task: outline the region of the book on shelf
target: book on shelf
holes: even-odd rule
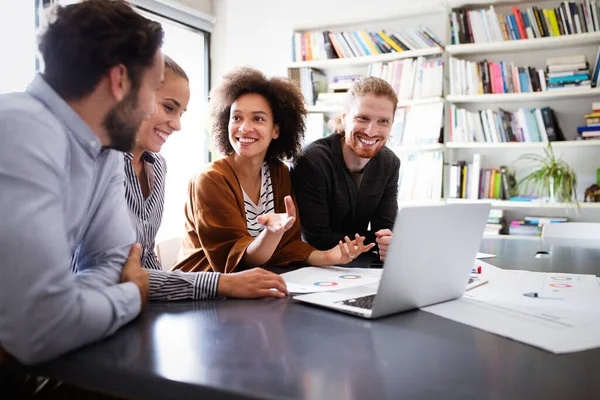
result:
[[[578,2],[562,2],[557,8],[539,8],[535,6],[520,8],[514,6],[504,14],[496,11],[493,5],[486,9],[475,10],[463,8],[453,10],[450,17],[451,44],[478,43],[485,43],[499,41],[518,40],[560,36],[600,31],[599,20],[599,2],[595,0],[582,0]]]
[[[600,139],[600,102],[593,102],[592,105],[592,113],[584,115],[586,122],[586,126],[577,126],[577,139],[582,140],[595,140]]]
[[[378,77],[384,79],[392,86],[400,101],[433,97],[439,97],[442,95],[443,79],[443,61],[441,56],[434,56],[432,57],[421,57],[398,60],[385,63],[381,62],[370,64],[368,70],[368,75]]]
[[[401,162],[398,197],[399,201],[431,200],[441,200],[442,194],[443,158],[443,152],[439,151],[428,152],[409,154],[399,154]]]
[[[395,113],[392,129],[388,143],[391,148],[406,146],[414,146],[431,144],[440,142],[442,135],[444,102],[440,101],[435,103],[414,105],[407,107],[398,108]]]
[[[504,217],[503,210],[501,209],[495,209],[491,208],[486,225],[484,231],[484,235],[490,236],[494,236],[506,233],[506,225]]]
[[[590,88],[595,85],[590,79],[589,66],[585,55],[573,55],[575,56],[557,57],[547,59],[547,91],[575,88]]]
[[[437,97],[441,97],[443,84],[443,70],[442,57],[422,57],[410,58],[383,63],[373,63],[369,65],[367,75],[379,77],[389,82],[398,96],[400,101]],[[288,76],[298,84],[310,105],[330,107],[341,107],[345,98],[345,94],[354,81],[363,76],[359,74],[333,75],[328,78],[318,70],[311,68],[293,68],[288,70]]]
[[[474,153],[472,162],[468,162],[464,160],[460,160],[450,164],[449,175],[448,179],[449,183],[449,197],[457,199],[496,199],[505,200],[509,199],[512,189],[515,185],[514,179],[508,170],[506,166],[502,166],[498,169],[492,168],[482,168],[481,157],[480,153]]]
[[[531,66],[518,66],[511,62],[502,61],[497,63],[486,60],[475,62],[454,58],[450,58],[450,93],[454,95],[471,95],[513,93],[539,92],[546,91],[546,72],[542,69],[537,69]]]
[[[323,31],[295,32],[292,37],[292,61],[307,61],[359,57],[438,47],[443,47],[442,43],[427,27],[421,26],[417,29],[413,28],[401,30],[380,30],[376,32],[371,32],[364,30],[334,32],[327,30]]]
[[[568,218],[564,217],[547,217],[529,216],[525,216],[523,220],[517,220],[511,221],[509,228],[509,235],[532,236],[540,236],[542,232],[544,224],[548,224],[561,223],[568,222]]]
[[[452,104],[450,108],[450,141],[454,143],[494,143],[517,142],[544,142],[564,140],[562,133],[552,109],[548,107],[538,108],[521,108],[514,112],[510,112],[502,109],[497,110],[487,109],[476,111],[469,111]]]

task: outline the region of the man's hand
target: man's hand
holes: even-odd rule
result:
[[[222,274],[220,277],[217,292],[218,295],[233,298],[251,298],[274,297],[281,298],[289,294],[284,280],[278,275],[260,268],[255,268],[250,270],[228,274]]]
[[[269,232],[282,234],[292,227],[296,218],[296,210],[291,196],[285,196],[284,201],[285,203],[286,213],[272,213],[259,216],[257,220],[260,224],[266,227]]]
[[[374,233],[376,236],[376,241],[378,245],[379,249],[380,260],[384,263],[387,254],[392,237],[392,231],[388,229],[382,229]]]
[[[128,282],[132,282],[137,286],[140,291],[141,299],[141,310],[147,302],[149,289],[149,278],[148,273],[145,269],[141,267],[140,259],[141,255],[141,246],[139,243],[135,243],[130,250],[129,257],[121,272],[121,283]]]
[[[327,260],[327,265],[334,265],[345,264],[350,262],[361,254],[368,251],[376,245],[373,243],[366,245],[364,243],[365,237],[355,234],[355,240],[350,240],[348,236],[344,237],[345,242],[339,241],[338,245],[326,252]]]

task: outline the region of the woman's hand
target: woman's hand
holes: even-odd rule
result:
[[[296,210],[291,196],[287,196],[284,198],[286,213],[273,213],[262,215],[257,218],[257,221],[267,229],[270,233],[282,234],[292,227],[296,219]]]
[[[368,251],[374,247],[375,243],[364,245],[365,238],[355,233],[355,239],[351,241],[347,235],[345,238],[345,242],[339,241],[338,245],[330,250],[326,251],[326,258],[328,262],[328,265],[345,264],[351,261],[363,253]]]

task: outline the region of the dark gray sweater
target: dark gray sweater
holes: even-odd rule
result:
[[[361,185],[359,190],[344,161],[341,144],[342,137],[336,133],[307,145],[300,157],[296,159],[291,170],[292,183],[298,206],[303,240],[319,250],[327,250],[338,244],[346,235],[353,239],[355,232],[367,237],[365,243],[375,242],[374,232],[385,228],[392,229],[398,209],[397,201],[400,160],[388,147],[382,148],[365,166]],[[370,221],[372,231],[366,232]]]

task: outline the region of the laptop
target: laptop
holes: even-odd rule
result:
[[[294,300],[362,317],[372,319],[459,298],[464,294],[484,231],[491,207],[490,203],[470,203],[404,207],[399,209],[395,221],[392,238],[379,283],[335,291],[305,294],[294,296]]]

